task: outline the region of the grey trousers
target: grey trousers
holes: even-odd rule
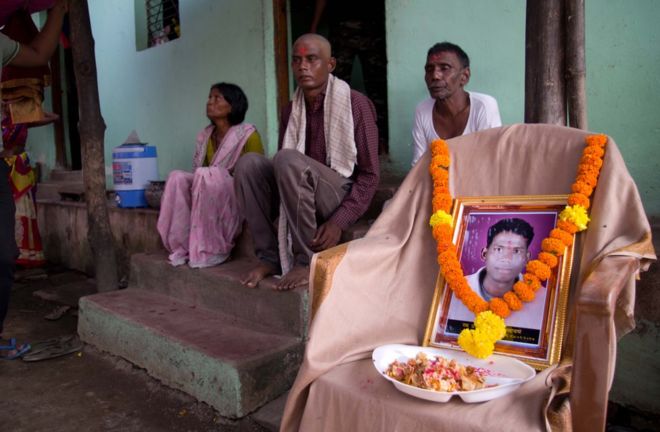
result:
[[[262,155],[254,153],[248,153],[240,157],[235,167],[234,174],[235,188],[241,214],[245,219],[252,234],[256,257],[262,261],[280,267],[276,221],[279,214],[279,204],[282,203],[288,219],[293,242],[293,250],[295,265],[309,265],[313,251],[308,247],[318,227],[330,217],[341,203],[351,187],[352,181],[341,176],[330,168],[314,160],[295,150],[286,149],[278,152],[271,161]]]

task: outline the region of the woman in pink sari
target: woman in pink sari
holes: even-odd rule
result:
[[[169,251],[169,261],[174,267],[188,262],[191,268],[210,267],[224,262],[229,256],[241,227],[241,221],[235,196],[232,173],[238,158],[246,152],[263,153],[263,146],[258,133],[253,125],[243,122],[249,103],[240,87],[227,83],[218,83],[211,87],[206,107],[206,112],[211,124],[203,129],[197,136],[192,173],[179,170],[172,171],[168,177],[163,195],[157,227],[165,248]]]

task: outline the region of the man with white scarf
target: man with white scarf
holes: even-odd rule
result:
[[[320,35],[306,34],[297,39],[293,46],[292,69],[298,86],[293,99],[282,111],[280,127],[279,150],[272,160],[256,154],[245,154],[237,164],[234,173],[237,197],[253,238],[256,256],[261,262],[240,280],[245,286],[254,287],[267,276],[276,274],[281,270],[283,275],[276,285],[277,289],[288,290],[308,283],[310,258],[313,254],[336,245],[340,240],[342,232],[358,220],[368,208],[379,181],[378,134],[374,105],[366,96],[350,88],[348,84],[332,75],[335,65],[329,42]]]

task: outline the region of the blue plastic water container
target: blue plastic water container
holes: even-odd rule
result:
[[[113,169],[113,181],[118,206],[124,208],[148,207],[144,192],[150,181],[158,180],[157,153],[155,146],[150,146],[145,143],[131,143],[129,144],[123,144],[113,149],[112,155],[113,161],[112,165]]]

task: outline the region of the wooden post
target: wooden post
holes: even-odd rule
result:
[[[566,105],[564,71],[564,56],[563,13],[563,0],[527,0],[526,19],[525,74],[525,123],[548,123],[560,125],[566,125]]]
[[[586,91],[585,41],[585,5],[584,0],[566,0],[566,77],[568,110],[569,126],[586,130],[588,126]]]
[[[55,166],[62,169],[67,168],[63,118],[62,97],[60,50],[58,47],[51,59],[52,91],[52,96],[51,96],[53,112],[59,116],[58,120],[54,122],[55,154]]]
[[[288,65],[289,59],[287,33],[288,29],[287,22],[287,0],[274,0],[273,4],[274,24],[274,43],[276,68],[277,90],[277,109],[278,119],[282,109],[289,103],[289,86]]]
[[[81,141],[82,162],[88,218],[88,237],[95,265],[95,275],[99,292],[118,289],[117,266],[112,234],[110,227],[105,186],[104,141],[105,124],[101,114],[100,109],[93,38],[92,34],[87,0],[70,0],[69,5],[69,12],[72,52],[79,104],[79,129]]]

